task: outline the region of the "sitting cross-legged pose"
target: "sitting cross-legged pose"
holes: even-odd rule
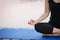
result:
[[[43,14],[42,13],[41,17],[36,20],[31,20],[27,23],[30,25],[34,25],[35,26],[35,30],[38,32],[43,33],[43,36],[59,36],[60,32],[60,17],[59,19],[60,15],[60,0],[45,0],[45,10]],[[48,23],[40,23],[41,21],[48,17],[50,12],[51,12],[50,19]]]

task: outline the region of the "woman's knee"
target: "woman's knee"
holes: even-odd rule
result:
[[[39,30],[40,26],[39,28],[39,23],[38,23],[36,24],[35,25],[35,29],[37,32],[41,32]]]
[[[39,23],[35,24],[35,30],[38,32],[45,34],[51,34],[53,30],[53,28],[50,24],[46,23]]]
[[[43,27],[44,25],[42,23],[39,23],[35,24],[35,29],[37,32],[44,33],[43,30],[44,30]]]

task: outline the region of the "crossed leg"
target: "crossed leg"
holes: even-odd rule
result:
[[[60,29],[55,28],[54,27],[53,32],[52,34],[42,34],[42,36],[60,36]]]
[[[51,25],[47,23],[38,23],[35,25],[35,30],[38,32],[43,33],[42,37],[43,36],[60,36],[60,29],[56,28]]]

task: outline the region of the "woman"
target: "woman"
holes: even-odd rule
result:
[[[36,20],[30,20],[30,22],[28,22],[28,24],[33,25],[34,25],[37,32],[43,33],[44,36],[60,36],[58,35],[60,32],[60,17],[59,19],[60,15],[60,0],[45,0],[45,12],[43,13],[41,17]],[[51,14],[50,19],[48,23],[38,23],[40,22],[46,18],[48,17],[50,12],[51,12]]]

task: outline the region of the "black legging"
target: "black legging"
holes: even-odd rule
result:
[[[45,34],[52,34],[53,30],[53,26],[48,23],[38,23],[36,24],[35,25],[35,30],[38,32]]]

